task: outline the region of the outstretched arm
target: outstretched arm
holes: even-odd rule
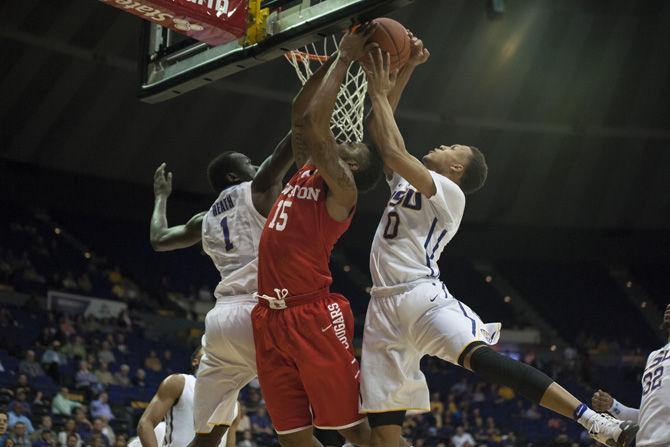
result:
[[[262,163],[251,184],[252,200],[255,207],[260,214],[266,217],[272,206],[282,187],[284,177],[289,169],[294,157],[291,144],[292,134],[290,131],[278,144],[271,155]]]
[[[339,156],[337,149],[337,144],[330,129],[330,121],[341,84],[351,63],[362,55],[367,41],[374,30],[376,25],[366,24],[359,27],[356,31],[345,34],[340,43],[337,57],[328,71],[304,114],[294,122],[294,129],[299,131],[294,142],[300,145],[318,168],[329,188],[326,205],[329,213],[335,220],[343,220],[347,218],[356,202],[357,198],[357,191],[355,182],[350,168]]]
[[[424,47],[423,42],[408,31],[411,44],[411,53],[407,63],[400,70],[394,84],[388,93],[387,97],[393,113],[395,113],[401,97],[414,71],[417,66],[426,62],[430,56],[430,52]],[[380,121],[375,115],[372,109],[366,120],[366,126],[376,147],[380,146],[384,129]],[[392,175],[392,171],[385,165],[385,174],[389,177]],[[371,68],[369,64],[365,64],[367,69]]]
[[[142,415],[138,424],[137,430],[141,443],[142,447],[158,447],[159,444],[156,438],[154,430],[158,423],[164,419],[170,409],[182,394],[185,382],[184,377],[178,374],[174,374],[169,376],[162,382],[154,396]]]
[[[322,81],[328,71],[337,58],[332,56],[308,79],[294,99],[292,104],[291,119],[292,126],[291,137],[291,144],[296,165],[299,169],[308,161],[309,155],[300,141],[302,137],[301,132],[300,122]],[[295,124],[298,124],[297,128]]]
[[[156,171],[154,178],[154,184],[155,202],[150,225],[150,242],[155,251],[167,251],[189,247],[197,243],[201,240],[201,234],[202,220],[206,212],[199,213],[192,217],[186,224],[169,227],[166,215],[167,200],[171,192],[172,184],[172,173],[165,173],[166,164],[162,163]]]
[[[377,49],[369,54],[369,62],[366,66],[366,73],[368,80],[368,93],[372,103],[374,118],[377,130],[376,139],[377,148],[386,167],[391,171],[397,172],[426,197],[432,197],[436,192],[436,187],[429,170],[416,158],[406,150],[405,144],[394,117],[393,110],[388,98],[388,94],[394,85],[395,77],[389,71],[390,59],[388,54],[382,55],[381,50]]]

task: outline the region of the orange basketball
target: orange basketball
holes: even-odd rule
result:
[[[371,37],[370,42],[376,42],[383,51],[389,53],[390,57],[391,70],[398,69],[405,65],[410,55],[411,49],[411,42],[406,29],[401,23],[389,18],[378,18],[371,21],[377,24],[377,28]]]

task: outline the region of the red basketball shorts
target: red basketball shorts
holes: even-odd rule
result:
[[[252,318],[259,380],[268,411],[276,431],[280,434],[293,433],[312,426],[324,429],[342,429],[352,427],[362,422],[366,416],[359,414],[359,365],[354,355],[352,344],[354,321],[349,302],[341,295],[322,291],[310,295],[286,299],[287,309],[271,309],[265,300],[261,299],[252,312]]]

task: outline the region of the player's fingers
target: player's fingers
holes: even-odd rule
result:
[[[373,53],[375,52],[373,51],[372,51],[368,53],[368,58],[369,66],[363,68],[367,68],[368,74],[373,75],[376,71],[376,62]]]
[[[172,172],[168,172],[167,175],[167,179],[168,183],[171,183],[172,181]]]
[[[390,77],[390,54],[387,52],[385,52],[384,63],[384,73],[385,75]]]
[[[383,57],[381,48],[378,48],[375,55],[376,59],[376,64],[378,72],[381,72],[383,69]]]
[[[377,27],[377,24],[372,22],[368,22],[368,26],[365,28],[364,32],[364,36],[367,38],[371,37],[372,35],[375,31]]]

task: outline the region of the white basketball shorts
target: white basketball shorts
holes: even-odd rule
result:
[[[406,410],[417,412],[430,411],[429,392],[424,375],[420,369],[420,360],[425,355],[432,355],[455,364],[466,346],[475,341],[481,341],[491,345],[498,342],[501,327],[500,323],[484,324],[475,312],[452,296],[440,280],[422,280],[397,286],[373,289],[367,312],[364,333],[361,366],[361,413],[371,413]]]
[[[215,307],[208,312],[205,319],[205,333],[202,339],[204,353],[198,370],[194,393],[194,416],[196,433],[209,433],[216,425],[230,425],[234,420],[239,391],[247,384],[256,377],[256,359],[251,320],[251,312],[258,300],[252,295],[230,297],[222,297],[217,300]]]

